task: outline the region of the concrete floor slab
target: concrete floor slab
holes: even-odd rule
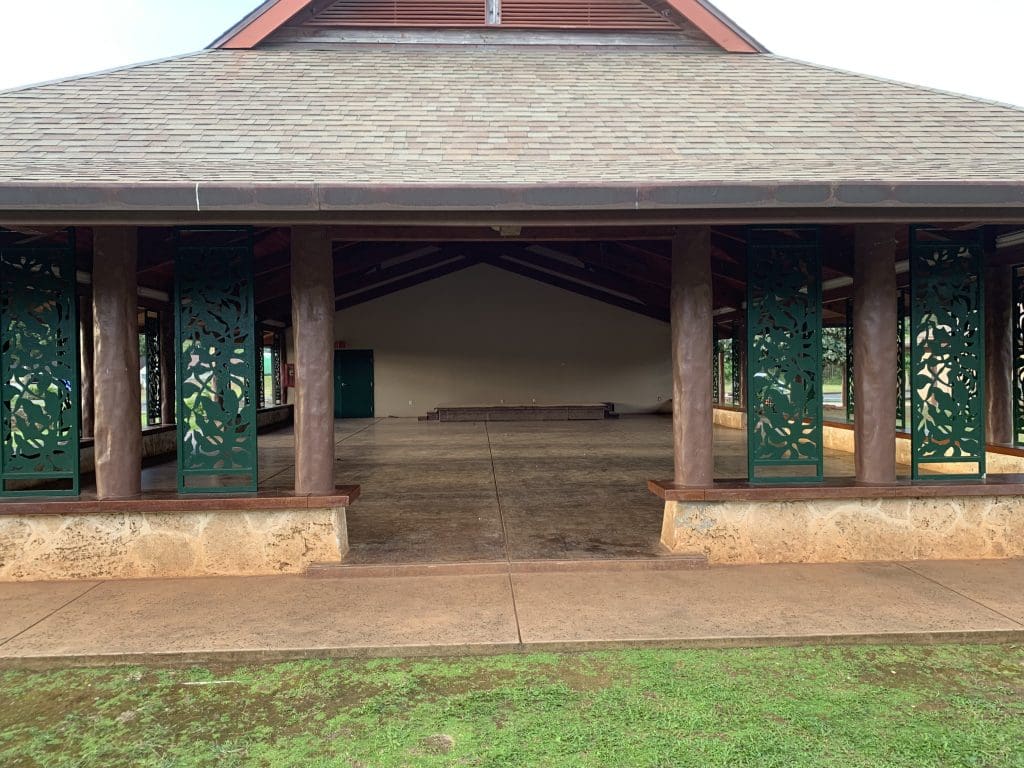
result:
[[[905,567],[999,613],[1024,625],[1024,560],[988,561],[923,561],[904,563]]]
[[[517,574],[513,576],[521,634],[525,643],[567,644],[601,641],[671,640],[904,635],[936,633],[1022,631],[1024,627],[895,564],[842,564],[826,565],[733,566],[683,572],[584,574]]]
[[[400,500],[373,499],[358,502],[348,513],[348,527],[350,550],[344,561],[350,564],[450,563],[490,561],[500,563],[505,561],[505,547],[502,523],[493,496],[489,499],[446,499],[440,509],[434,499],[405,498]]]
[[[469,651],[475,646],[502,647],[519,641],[507,575],[347,580],[310,579],[298,577],[217,578],[107,582],[0,648],[0,657],[88,657],[178,654],[263,653],[333,649],[393,649],[394,654],[419,647],[456,652]],[[32,585],[10,585],[21,589]]]
[[[87,582],[33,583],[16,584],[12,583],[0,583],[0,654],[3,645],[22,632],[95,587],[98,582]]]
[[[599,421],[553,422],[452,423],[422,422],[412,419],[367,419],[335,421],[337,484],[361,484],[362,498],[347,511],[350,544],[349,563],[412,564],[543,559],[608,559],[661,557],[668,553],[660,544],[663,504],[647,490],[647,480],[673,475],[672,420],[665,416],[637,415]],[[259,436],[260,487],[267,490],[288,489],[294,486],[294,434],[289,428]],[[744,477],[746,473],[746,432],[718,426],[715,431],[715,471],[718,478]],[[146,468],[143,480],[146,490],[171,490],[177,485],[174,461]],[[824,466],[827,475],[848,476],[854,474],[853,455],[828,449]]]

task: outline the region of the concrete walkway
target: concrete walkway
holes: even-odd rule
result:
[[[1024,560],[1011,561],[759,566],[647,570],[635,564],[578,570],[345,578],[273,577],[54,583],[0,584],[0,666],[164,661],[179,662],[278,660],[291,658],[379,655],[445,655],[540,650],[574,650],[629,646],[700,647],[775,644],[875,642],[1024,641]]]

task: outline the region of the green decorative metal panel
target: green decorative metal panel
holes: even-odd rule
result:
[[[735,407],[741,405],[740,367],[742,363],[741,354],[743,340],[741,339],[740,326],[738,322],[733,325],[733,336],[731,340],[731,349],[732,403]]]
[[[855,405],[854,390],[854,339],[853,306],[852,301],[847,300],[846,304],[845,327],[845,362],[844,366],[845,386],[845,410],[847,422],[852,422],[854,418]]]
[[[0,408],[2,447],[0,451],[0,495],[77,495],[79,491],[79,372],[77,310],[73,232],[68,233],[69,244],[56,247],[0,247],[0,382],[2,389]],[[25,480],[47,482],[46,490],[20,490]]]
[[[983,477],[985,473],[984,353],[982,247],[980,239],[970,239],[970,233],[957,232],[946,235],[936,230],[914,228],[912,234],[911,265],[911,333],[912,477],[919,479],[922,468],[932,464],[960,464],[977,469],[954,475],[946,474],[941,478]]]
[[[160,424],[162,420],[161,405],[161,382],[163,374],[161,362],[160,345],[160,318],[158,313],[147,310],[145,318],[144,329],[146,368],[147,424],[151,426]]]
[[[264,348],[261,343],[256,350],[256,356],[257,370],[256,377],[257,393],[256,397],[257,407],[266,407],[265,378],[264,353]]]
[[[817,228],[775,230],[755,228],[748,230],[747,351],[748,475],[751,482],[817,481],[823,477],[822,422],[822,335],[821,252]]]
[[[283,404],[283,361],[284,339],[283,334],[275,333],[271,359],[272,367],[272,378],[274,405]]]
[[[723,401],[722,393],[721,368],[721,346],[716,334],[713,343],[712,368],[712,399],[714,404],[721,404]]]
[[[257,348],[254,315],[251,233],[193,232],[185,240],[179,232],[176,253],[176,321],[178,436],[178,492],[255,491],[257,487],[256,362]]]
[[[1019,447],[1024,446],[1024,266],[1017,266],[1012,269],[1013,311],[1013,338],[1014,404],[1014,443]]]
[[[898,292],[897,307],[897,408],[897,421],[896,426],[898,430],[906,430],[907,426],[906,412],[907,394],[907,305],[908,297],[906,291],[902,290]]]

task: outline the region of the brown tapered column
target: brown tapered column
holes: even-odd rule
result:
[[[991,443],[1011,444],[1013,440],[1013,345],[1012,268],[995,266],[986,268],[985,277],[985,355],[986,439]]]
[[[680,229],[672,244],[672,278],[670,308],[673,380],[673,414],[675,483],[689,486],[710,486],[714,480],[713,444],[712,367],[715,363],[713,355],[713,319],[710,227],[687,227]]]
[[[161,424],[170,425],[175,423],[176,403],[176,360],[174,336],[174,308],[160,311],[160,351],[161,373]]]
[[[141,405],[136,275],[138,246],[138,233],[135,227],[97,227],[94,232],[93,301],[94,335],[94,425],[96,485],[99,498],[120,498],[138,495],[141,490]]]
[[[291,233],[291,271],[292,315],[296,388],[295,417],[296,489],[297,494],[329,494],[334,492],[334,413],[333,360],[335,307],[332,248],[326,229],[321,227],[295,227]]]
[[[79,312],[81,331],[81,369],[80,373],[81,383],[80,389],[81,407],[81,437],[92,437],[94,429],[94,372],[93,321],[91,299],[83,296],[80,300]]]
[[[896,480],[895,428],[897,408],[898,372],[898,330],[896,304],[897,290],[895,265],[897,229],[891,225],[859,225],[855,229],[854,284],[853,322],[854,326],[855,457],[857,481],[868,483],[890,483]]]

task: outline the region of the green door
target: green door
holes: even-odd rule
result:
[[[335,354],[334,368],[335,396],[335,418],[368,418],[374,416],[374,363],[372,350],[337,350]]]

